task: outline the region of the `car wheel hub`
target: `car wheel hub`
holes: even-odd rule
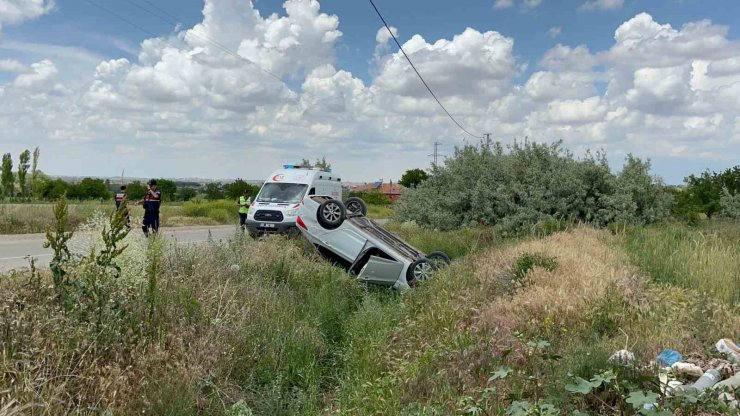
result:
[[[324,207],[323,215],[326,220],[332,223],[338,221],[341,215],[341,212],[339,208],[336,204],[331,204]]]
[[[427,262],[423,262],[416,265],[413,271],[414,279],[418,281],[427,280],[430,278],[433,271],[433,268],[431,264]]]

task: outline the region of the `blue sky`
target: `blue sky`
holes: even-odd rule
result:
[[[625,0],[607,10],[583,10],[585,0],[559,1],[513,0],[511,7],[496,7],[494,1],[375,0],[390,24],[398,29],[401,42],[408,42],[414,34],[423,37],[430,53],[418,56],[420,67],[428,69],[431,87],[444,89],[459,68],[444,63],[456,53],[430,47],[440,39],[451,40],[469,27],[479,34],[494,33],[514,43],[501,62],[481,60],[481,66],[502,67],[500,80],[494,72],[477,74],[487,93],[480,97],[458,97],[454,91],[442,94],[452,109],[477,131],[493,131],[496,138],[506,142],[528,135],[536,140],[562,140],[577,152],[585,148],[605,147],[617,165],[627,151],[653,159],[656,172],[675,184],[687,174],[704,168],[719,169],[739,163],[730,153],[736,150],[733,134],[740,134],[733,109],[721,109],[722,95],[737,82],[734,73],[707,84],[705,90],[717,89],[716,98],[701,92],[701,98],[709,103],[700,110],[692,109],[687,94],[674,85],[676,92],[641,91],[638,85],[621,85],[626,78],[637,82],[638,74],[667,79],[667,70],[675,74],[688,71],[694,84],[697,62],[718,62],[724,69],[735,57],[740,28],[740,1]],[[359,113],[343,115],[341,126],[328,110],[306,122],[315,135],[278,128],[282,108],[255,99],[245,122],[210,130],[204,127],[215,122],[211,120],[182,133],[192,139],[175,142],[151,128],[153,122],[105,101],[111,108],[88,102],[96,82],[95,67],[102,62],[124,58],[130,75],[156,67],[156,63],[140,63],[141,42],[152,37],[83,0],[58,0],[48,12],[14,21],[1,16],[0,58],[23,64],[24,70],[0,71],[0,85],[13,86],[14,80],[43,59],[52,62],[54,80],[45,84],[49,112],[64,108],[75,116],[79,130],[71,133],[62,114],[36,113],[36,119],[55,119],[29,137],[3,137],[0,144],[13,149],[40,143],[60,159],[48,160],[47,170],[53,173],[108,175],[111,164],[124,164],[141,176],[240,176],[226,151],[213,148],[265,146],[262,157],[244,151],[257,178],[278,162],[304,153],[311,157],[330,156],[355,179],[398,176],[403,170],[425,164],[430,143],[440,139],[450,152],[462,136],[416,91],[408,91],[419,86],[411,73],[403,69],[393,44],[379,48],[376,36],[381,24],[367,1],[323,0],[317,13],[332,16],[341,35],[314,61],[296,60],[294,70],[287,69],[280,73],[309,114],[308,101],[325,102],[329,97],[315,97],[301,87],[313,71],[325,64],[348,74],[365,88],[343,93],[342,112],[362,101]],[[615,50],[615,30],[645,12],[655,28],[667,25],[681,36],[684,25],[709,19],[712,26],[697,33],[699,43],[724,26],[721,45],[709,52],[680,52],[665,58],[670,64],[627,64],[632,59]],[[152,9],[144,0],[91,0],[132,21],[159,37],[167,38],[181,34],[203,21],[204,1],[152,0],[183,22],[177,29],[141,8]],[[522,91],[540,74],[575,77],[561,96],[524,97]],[[153,105],[167,120],[186,113],[176,100],[155,97],[140,106]],[[148,157],[136,157],[141,140],[149,140],[158,151],[180,161],[154,165]],[[564,67],[544,68],[539,62],[558,44],[567,47]],[[259,0],[253,3],[264,19],[273,12],[285,17],[283,1]],[[128,79],[111,81],[104,90],[120,99],[133,90]],[[429,124],[443,126],[397,143],[410,126]],[[409,110],[405,120],[379,115],[376,109],[387,105]],[[579,44],[587,47],[586,59],[595,61],[586,69],[572,69],[579,65],[574,50]],[[6,93],[18,100],[16,107],[39,108],[8,86]],[[63,159],[81,162],[96,154],[114,154],[98,163],[63,163]],[[6,132],[22,131],[18,121],[0,115],[0,123],[15,123]],[[374,157],[403,153],[408,156],[375,164]],[[232,112],[213,116],[220,120],[242,119],[243,114]],[[366,145],[368,139],[389,144],[386,150]],[[679,125],[688,129],[672,142],[671,133]],[[167,73],[168,79],[188,80],[187,74]],[[132,113],[139,120],[127,130],[116,128],[129,123]],[[267,146],[260,135],[283,138]],[[644,134],[659,128],[655,145]],[[356,139],[351,156],[340,150]],[[264,46],[267,35],[263,33],[254,38]],[[651,48],[649,33],[639,44]],[[360,164],[369,164],[378,169],[355,169]],[[202,104],[201,98],[189,95],[186,99]],[[208,30],[229,32],[216,24]],[[254,123],[266,127],[255,134]],[[243,53],[259,55],[265,48]],[[625,118],[612,127],[616,115]],[[489,36],[481,47],[493,45]],[[571,94],[572,90],[583,87],[583,93]],[[222,107],[207,106],[202,111],[218,109]],[[192,160],[202,160],[192,170]],[[327,139],[314,137],[324,131]],[[472,114],[474,108],[481,108],[481,114]],[[676,110],[667,115],[663,107]]]

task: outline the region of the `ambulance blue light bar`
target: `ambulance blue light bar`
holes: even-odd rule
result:
[[[292,164],[284,164],[283,167],[285,169],[296,169],[296,165]]]

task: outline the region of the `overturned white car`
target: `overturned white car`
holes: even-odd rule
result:
[[[450,262],[449,256],[442,252],[434,252],[426,254],[406,243],[367,217],[365,204],[360,198],[349,198],[345,204],[328,196],[313,196],[303,198],[295,224],[305,237],[316,247],[320,254],[328,260],[343,267],[363,281],[390,286],[399,289],[409,288],[417,282],[430,279],[437,270]]]

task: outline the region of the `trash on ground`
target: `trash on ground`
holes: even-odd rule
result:
[[[703,374],[696,382],[690,385],[683,386],[676,389],[677,391],[688,392],[692,392],[699,393],[713,386],[719,382],[722,378],[722,374],[718,370],[714,369],[710,369]]]
[[[665,367],[669,367],[683,359],[682,355],[678,352],[674,350],[670,349],[664,349],[656,358],[657,362],[661,365]]]
[[[695,364],[684,362],[677,362],[670,366],[674,373],[685,377],[693,379],[697,379],[701,377],[704,373],[701,367]]]
[[[717,351],[725,355],[732,362],[740,364],[740,346],[736,345],[732,340],[726,338],[718,341],[716,345]]]
[[[624,349],[615,352],[608,360],[612,365],[628,366],[633,364],[635,360],[635,355],[630,351]]]
[[[731,409],[737,409],[740,405],[740,404],[733,394],[729,393],[721,393],[718,397],[719,401],[720,401],[724,403]]]
[[[731,377],[720,382],[716,384],[713,388],[719,390],[729,390],[731,391],[740,388],[740,372]]]

